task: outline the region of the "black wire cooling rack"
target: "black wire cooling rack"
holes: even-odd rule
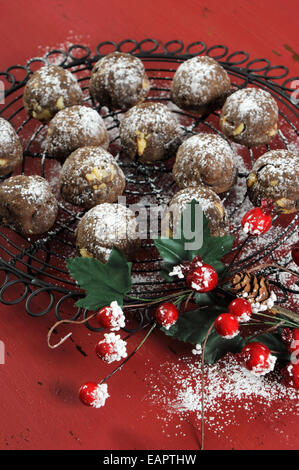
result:
[[[199,41],[186,46],[177,39],[164,44],[152,39],[145,39],[140,42],[128,39],[118,43],[107,41],[98,44],[95,55],[84,45],[75,44],[65,50],[51,50],[42,57],[32,58],[23,66],[15,65],[0,73],[0,79],[6,83],[5,104],[0,106],[0,115],[10,121],[20,136],[24,146],[23,174],[39,174],[47,178],[56,192],[59,164],[47,154],[43,146],[47,127],[28,117],[24,110],[22,98],[24,86],[34,70],[44,64],[54,63],[68,69],[75,74],[85,95],[85,102],[98,110],[104,119],[111,139],[110,150],[116,157],[126,176],[127,186],[124,194],[129,204],[142,201],[148,209],[151,204],[165,204],[177,189],[171,175],[173,159],[149,166],[129,161],[121,154],[118,131],[120,121],[123,113],[97,107],[88,94],[88,82],[93,64],[102,56],[114,51],[130,52],[143,60],[151,83],[151,91],[147,100],[165,102],[178,117],[186,136],[200,131],[217,133],[223,137],[218,126],[219,116],[217,112],[200,117],[181,111],[170,103],[170,83],[177,67],[181,62],[197,55],[208,55],[219,61],[229,73],[234,89],[255,86],[267,90],[274,96],[279,106],[279,131],[272,144],[254,150],[239,146],[240,153],[246,166],[246,171],[239,171],[237,186],[246,188],[245,179],[256,158],[271,148],[292,148],[298,137],[299,106],[292,100],[293,84],[299,77],[289,77],[289,70],[284,66],[272,66],[268,58],[250,60],[248,52],[238,51],[229,54],[227,46],[217,45],[208,48],[204,42]],[[12,231],[6,226],[0,226],[0,302],[9,305],[24,303],[27,314],[38,317],[45,315],[53,309],[58,320],[65,318],[76,320],[80,315],[86,318],[87,312],[73,307],[73,301],[82,295],[75,283],[69,276],[65,266],[65,258],[75,256],[74,243],[74,229],[83,212],[59,199],[60,210],[58,219],[53,229],[44,236],[29,239]],[[143,254],[134,261],[132,271],[134,293],[142,292],[147,297],[158,297],[166,291],[177,290],[178,284],[170,284],[160,278],[159,273],[161,261],[151,240],[143,240]],[[281,247],[298,229],[298,214],[275,216],[274,227],[281,227],[277,234],[263,246],[256,247],[246,256],[236,260],[232,266],[233,271],[242,270],[269,257],[273,260]],[[284,285],[275,270],[268,268],[263,271],[263,275],[272,275],[271,281],[279,291],[279,302],[284,302],[289,296],[297,293],[296,289]],[[230,209],[228,214],[231,221],[246,199],[246,189],[241,201],[233,205],[235,193],[233,189],[223,196],[223,201]],[[291,262],[290,254],[279,260],[281,265],[287,266]],[[139,324],[143,323],[143,313],[139,311]],[[101,330],[87,323],[87,327],[95,331]]]

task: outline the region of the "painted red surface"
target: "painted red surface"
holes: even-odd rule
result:
[[[94,346],[99,336],[81,327],[73,327],[73,341],[69,341],[57,350],[50,350],[46,343],[46,335],[55,320],[54,314],[41,319],[27,317],[21,304],[16,307],[0,306],[0,339],[5,343],[6,361],[0,368],[0,449],[198,449],[200,436],[192,421],[179,422],[178,418],[172,419],[165,433],[165,424],[160,418],[163,414],[163,407],[154,405],[145,398],[148,392],[146,381],[149,367],[158,369],[162,361],[176,362],[178,355],[189,350],[186,345],[174,342],[157,331],[120,373],[116,374],[109,383],[111,396],[105,408],[98,410],[86,408],[78,402],[77,389],[86,381],[100,379],[111,369],[96,358]],[[293,76],[299,75],[298,14],[298,0],[269,0],[215,1],[192,0],[178,1],[111,0],[103,2],[81,0],[47,1],[20,0],[13,2],[0,0],[1,24],[1,70],[18,63],[23,64],[28,58],[41,54],[47,46],[57,47],[67,41],[84,43],[94,50],[97,43],[104,40],[141,39],[151,37],[164,41],[181,38],[185,44],[201,40],[209,45],[226,44],[231,52],[238,50],[248,51],[252,58],[267,57],[274,64],[288,65]],[[214,432],[206,431],[206,449],[297,449],[299,442],[298,422],[293,414],[283,416],[271,424],[271,410],[260,408],[254,421],[248,422],[241,408],[236,419],[240,424],[227,427],[225,432],[218,435]],[[130,342],[130,351],[139,343],[143,333],[139,333]],[[187,437],[176,436],[178,422]]]

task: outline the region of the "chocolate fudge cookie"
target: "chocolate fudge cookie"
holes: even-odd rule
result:
[[[182,143],[178,150],[173,170],[173,176],[179,188],[204,185],[210,187],[214,192],[219,193],[227,191],[234,183],[236,176],[236,170],[233,151],[228,143],[218,135],[201,133],[191,137]]]
[[[88,209],[98,204],[106,202],[115,202],[122,193],[125,187],[125,178],[123,173],[113,156],[101,147],[88,146],[82,147],[73,152],[66,160],[62,168],[60,175],[60,190],[63,198],[67,201],[75,205],[81,206]]]
[[[198,56],[187,60],[179,66],[174,76],[171,88],[171,99],[179,108],[199,114],[205,114],[215,109],[220,108],[223,104],[230,91],[231,84],[227,72],[217,61],[210,57],[206,56]]]
[[[102,106],[106,106],[112,109],[127,109],[143,101],[149,92],[150,86],[143,64],[140,59],[131,55],[126,53],[114,52],[100,59],[94,66],[91,73],[90,84],[90,92],[95,101],[99,102]]]
[[[82,90],[74,75],[69,71],[56,65],[48,65],[42,67],[33,74],[26,84],[24,92],[24,105],[25,109],[30,116],[45,123],[49,122],[58,111],[70,106],[81,104],[83,100]]]
[[[2,222],[8,225],[15,230],[26,235],[34,235],[41,234],[49,230],[53,225],[57,216],[58,208],[57,202],[51,191],[50,185],[45,179],[40,176],[35,175],[31,176],[18,175],[9,178],[0,185],[0,218]]]
[[[132,159],[136,158],[145,163],[151,163],[169,156],[175,153],[182,140],[182,131],[177,121],[173,115],[164,104],[156,103],[151,103],[147,102],[136,106],[130,109],[125,115],[120,125],[120,136],[122,147],[128,156]]]
[[[122,251],[130,258],[134,255],[136,249],[140,244],[140,240],[138,234],[138,227],[137,222],[132,211],[131,211],[124,206],[119,204],[103,203],[89,210],[83,217],[78,225],[76,233],[76,245],[82,257],[93,257],[103,262],[108,260],[112,247],[116,247]]]
[[[272,200],[277,210],[284,213],[292,213],[299,209],[299,156],[292,152],[285,150],[273,150],[266,153],[257,159],[247,179],[248,194],[251,201],[255,206],[260,206],[262,199],[268,199]]]
[[[86,106],[72,106],[58,112],[52,120],[49,125],[47,140],[47,150],[48,154],[61,161],[63,161],[75,150],[80,147],[87,146],[101,146],[107,150],[109,143],[109,137],[102,117],[94,110]]]
[[[236,142],[250,147],[269,143],[273,137],[277,134],[278,107],[274,99],[271,94],[261,89],[253,88],[249,88],[239,90],[228,97],[222,109],[220,121],[220,126],[224,134]]]
[[[209,222],[210,232],[212,236],[221,236],[229,234],[228,221],[225,209],[218,195],[209,188],[202,186],[197,187],[190,187],[183,189],[175,194],[168,205],[168,209],[162,219],[162,235],[167,236],[172,236],[174,230],[180,222],[182,213],[186,208],[188,203],[191,203],[194,198],[200,205]]]
[[[12,172],[23,160],[23,153],[21,144],[19,138],[11,124],[6,120],[4,118],[0,118],[0,176],[5,176]]]

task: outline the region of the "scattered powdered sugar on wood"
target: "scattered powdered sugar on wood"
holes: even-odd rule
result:
[[[220,435],[225,432],[226,428],[231,425],[241,425],[236,416],[240,410],[245,412],[247,421],[252,423],[258,417],[261,407],[266,411],[268,420],[278,420],[282,415],[297,414],[299,404],[299,393],[294,389],[288,388],[281,383],[281,377],[275,372],[259,378],[242,367],[232,355],[228,355],[213,365],[205,366],[205,422],[208,429]],[[179,416],[182,422],[193,417],[196,427],[200,430],[202,377],[201,372],[201,362],[200,357],[179,357],[176,364],[165,362],[155,371],[151,370],[146,380],[148,391],[146,399],[154,404],[163,404],[166,415],[164,419],[166,425],[175,416]]]

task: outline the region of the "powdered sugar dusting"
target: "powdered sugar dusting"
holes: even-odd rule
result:
[[[240,422],[234,417],[239,410],[245,411],[247,421],[254,421],[258,415],[260,406],[267,410],[268,419],[279,419],[281,415],[296,414],[299,406],[299,393],[294,389],[288,388],[281,383],[281,378],[274,373],[259,377],[249,372],[239,364],[233,355],[228,355],[212,366],[205,366],[205,420],[206,426],[217,434],[223,434],[226,428],[232,424],[240,426]],[[182,422],[192,416],[198,429],[200,428],[201,410],[201,358],[187,356],[179,358],[177,364],[165,362],[147,378],[148,390],[147,399],[153,403],[163,404],[166,414],[164,418],[165,426],[173,417],[178,416]]]
[[[175,74],[173,81],[172,90],[176,89],[175,94],[179,96],[185,94],[190,94],[191,100],[201,105],[209,102],[211,98],[211,89],[217,95],[221,95],[230,88],[230,81],[226,72],[213,58],[207,56],[203,57],[198,56],[191,59],[187,60],[180,65]]]
[[[200,133],[193,136],[184,141],[178,150],[173,170],[173,174],[176,181],[180,188],[191,186],[196,186],[207,183],[213,189],[217,192],[222,192],[228,189],[234,182],[236,170],[235,167],[235,156],[233,150],[226,140],[217,135],[213,134]]]

